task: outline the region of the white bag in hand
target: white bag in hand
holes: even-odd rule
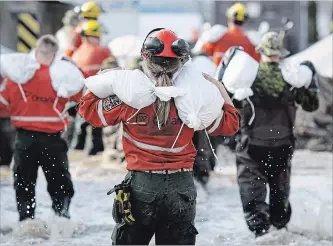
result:
[[[189,127],[195,130],[201,130],[206,128],[212,124],[221,114],[224,100],[216,86],[204,78],[201,72],[197,70],[190,60],[188,61],[177,76],[174,83],[176,87],[186,91],[186,95],[175,98],[175,104],[177,108],[180,119]]]
[[[62,60],[55,60],[50,67],[50,75],[53,89],[57,92],[58,97],[68,98],[78,93],[83,89],[84,85],[84,77],[80,70],[73,64],[71,62]]]
[[[310,85],[312,78],[313,74],[309,67],[305,65],[301,65],[296,62],[285,60],[283,60],[280,64],[282,75],[285,81],[292,86],[298,88],[304,87],[308,87]]]
[[[158,97],[163,101],[169,101],[173,97],[177,97],[185,93],[173,86],[167,87],[155,87],[154,82],[139,70],[111,70],[111,71],[92,76],[86,79],[85,82],[86,87],[99,98],[105,98],[110,95],[116,95],[126,104],[134,108],[139,109],[149,106],[156,101],[156,97]]]
[[[11,80],[19,84],[24,84],[30,80],[34,75],[36,71],[40,68],[40,64],[35,60],[32,54],[15,53],[13,54],[6,54],[0,55],[0,73],[2,77],[7,77]]]
[[[254,81],[258,73],[259,63],[239,47],[231,47],[227,51],[223,60],[219,66],[216,74],[215,78],[223,82],[225,86],[228,91],[234,94],[234,98],[238,100],[242,100],[248,97],[253,95],[251,88]]]

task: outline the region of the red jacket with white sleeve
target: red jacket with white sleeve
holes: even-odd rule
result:
[[[39,69],[35,73],[32,79],[30,79],[27,83],[19,84],[9,79],[7,79],[6,85],[4,90],[0,92],[0,111],[9,110],[12,123],[16,128],[22,128],[28,130],[49,133],[54,133],[62,131],[67,123],[67,115],[65,111],[65,104],[70,101],[78,101],[82,94],[82,91],[70,98],[58,98],[55,90],[53,89],[49,71],[49,66],[43,65],[41,64]]]
[[[121,122],[123,123],[123,147],[127,162],[127,170],[176,170],[182,168],[192,168],[196,154],[196,151],[192,141],[194,130],[184,125],[177,114],[177,110],[173,102],[171,103],[169,119],[166,125],[159,130],[155,114],[156,103],[142,109],[137,114],[137,110],[125,104],[116,96],[110,96],[104,99],[100,99],[89,91],[81,100],[78,106],[78,113],[87,121],[95,127],[104,127],[110,125],[115,125]],[[223,114],[217,119],[207,128],[207,132],[213,136],[221,135],[228,136],[235,134],[239,128],[239,118],[236,108],[226,103],[223,107]],[[180,131],[179,137],[177,137]]]

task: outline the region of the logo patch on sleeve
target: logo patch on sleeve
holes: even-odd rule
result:
[[[108,112],[112,110],[114,108],[122,104],[122,101],[115,95],[113,95],[108,97],[103,100],[103,110],[104,110]]]

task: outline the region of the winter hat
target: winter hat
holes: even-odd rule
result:
[[[283,47],[283,41],[277,32],[267,32],[263,37],[260,44],[258,45],[256,49],[261,53],[264,55],[269,57],[274,56],[285,57],[291,53]]]

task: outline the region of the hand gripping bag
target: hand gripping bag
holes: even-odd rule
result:
[[[177,108],[180,119],[189,127],[194,129],[195,131],[204,129],[211,125],[215,119],[216,119],[223,113],[222,109],[224,102],[224,100],[216,86],[209,81],[205,79],[200,71],[199,72],[190,60],[183,67],[181,71],[177,74],[174,83],[176,87],[186,92],[185,95],[180,97],[175,97],[175,104]]]
[[[240,101],[254,94],[251,88],[254,81],[257,75],[259,63],[255,60],[249,55],[240,47],[230,47],[227,51],[222,61],[219,66],[216,73],[215,78],[223,82],[227,90],[233,94],[235,99]]]
[[[173,86],[167,87],[155,87],[155,83],[142,72],[139,70],[110,70],[110,71],[86,78],[85,83],[86,87],[99,98],[105,98],[110,95],[116,95],[126,104],[134,108],[139,109],[149,106],[156,101],[156,97],[158,97],[163,101],[169,101],[173,97],[177,97],[185,93]]]
[[[53,88],[57,93],[57,97],[68,98],[78,93],[83,89],[84,85],[84,77],[80,70],[73,64],[71,62],[63,60],[55,60],[51,65],[49,70]]]

